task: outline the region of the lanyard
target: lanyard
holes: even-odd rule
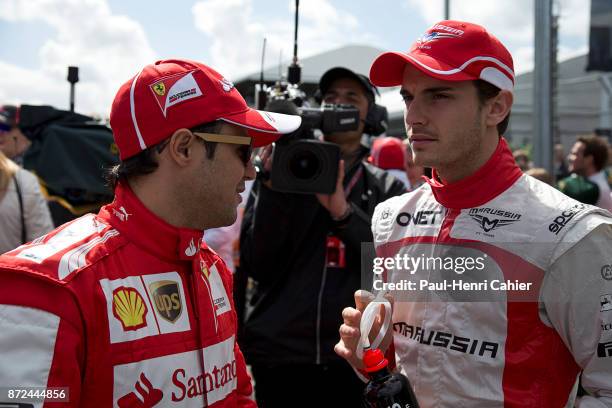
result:
[[[359,167],[353,176],[350,181],[344,189],[344,193],[346,198],[349,196],[352,190],[357,182],[361,176],[363,172],[363,166],[359,162]]]

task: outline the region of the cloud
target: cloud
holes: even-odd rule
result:
[[[65,108],[68,106],[69,85],[66,80],[67,66],[74,65],[80,68],[80,81],[76,86],[76,109],[80,112],[107,115],[113,98],[120,85],[136,73],[141,67],[155,59],[155,53],[149,44],[144,31],[139,23],[125,16],[113,15],[105,0],[0,0],[0,7],[3,11],[0,18],[12,22],[38,22],[47,24],[55,31],[53,36],[45,40],[38,52],[39,66],[34,71],[0,61],[3,74],[0,78],[1,100],[16,103],[43,103]]]
[[[281,51],[285,62],[293,55],[293,36],[294,32],[293,21],[294,10],[292,1],[287,3],[286,18],[270,18],[264,15],[258,16],[253,14],[253,0],[206,0],[197,2],[192,9],[196,28],[212,37],[211,53],[213,66],[223,73],[236,78],[259,70],[263,38],[267,38],[266,55],[266,66],[277,65]],[[298,58],[302,58],[338,47],[348,42],[355,43],[370,43],[376,40],[374,36],[364,31],[356,17],[349,12],[335,8],[329,0],[307,0],[300,5]]]
[[[558,7],[554,10],[558,11],[560,18],[559,22],[560,26],[560,36],[568,38],[573,38],[578,40],[588,46],[588,36],[590,20],[590,9],[584,0],[558,0]]]
[[[509,0],[484,2],[480,0],[451,0],[450,14],[452,19],[470,21],[484,26],[507,46],[513,56],[516,74],[533,70],[534,50],[534,1],[540,0]],[[583,0],[558,0],[557,4],[561,7],[553,9],[560,12],[560,25],[559,34],[563,45],[559,51],[560,56],[575,55],[583,51],[588,43],[588,7],[585,7]],[[419,0],[406,0],[409,7],[420,12],[424,19],[431,24],[443,19],[443,1],[423,2]]]

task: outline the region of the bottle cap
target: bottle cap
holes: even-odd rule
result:
[[[369,373],[375,372],[387,367],[388,361],[380,349],[366,349],[363,356],[363,360],[365,367],[365,371]]]

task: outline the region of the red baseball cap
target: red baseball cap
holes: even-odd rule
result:
[[[368,158],[368,162],[382,169],[388,170],[392,169],[403,170],[405,167],[405,147],[400,139],[393,137],[381,137],[374,139],[370,155]]]
[[[450,20],[445,20],[433,25],[423,36],[414,43],[408,52],[387,52],[380,55],[373,63],[370,70],[370,78],[373,84],[380,86],[396,86],[402,84],[404,66],[409,63],[427,75],[439,79],[447,81],[460,81],[481,79],[490,83],[501,89],[512,91],[514,84],[514,73],[512,56],[502,43],[495,37],[486,31],[484,27],[472,23]]]
[[[145,67],[134,77],[121,86],[114,99],[111,110],[110,121],[116,143],[119,149],[121,161],[129,158],[169,137],[179,128],[190,128],[202,124],[220,120],[246,128],[253,139],[252,146],[257,147],[266,145],[276,141],[282,134],[294,132],[301,124],[300,116],[261,111],[249,108],[244,99],[232,83],[210,67],[194,61],[174,59],[158,61]]]

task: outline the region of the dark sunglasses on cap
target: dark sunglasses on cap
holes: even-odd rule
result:
[[[6,123],[0,122],[0,132],[8,132],[10,131],[12,127],[8,124]]]
[[[203,140],[210,142],[214,142],[232,144],[240,145],[238,152],[241,160],[244,164],[246,166],[251,159],[252,153],[252,138],[248,136],[229,135],[223,134],[218,134],[198,132],[192,132],[195,136]]]

